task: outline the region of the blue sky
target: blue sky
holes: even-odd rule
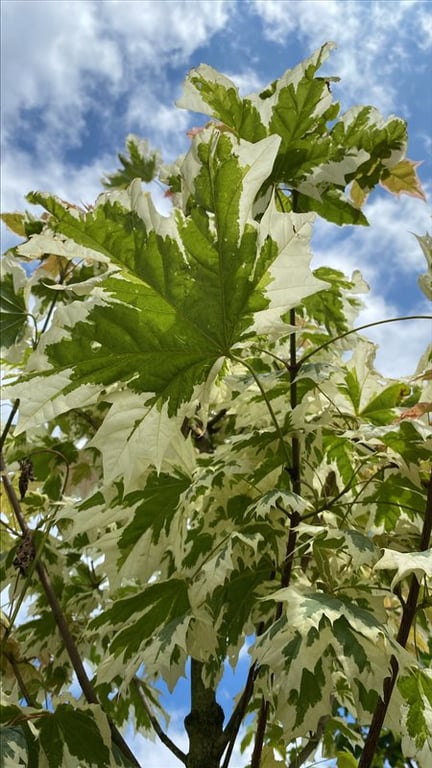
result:
[[[344,110],[357,103],[374,104],[386,117],[394,112],[408,120],[410,140],[408,157],[424,161],[418,170],[428,201],[391,197],[382,190],[372,195],[366,209],[371,228],[339,228],[318,221],[313,241],[314,265],[331,264],[349,273],[359,267],[372,288],[360,321],[368,322],[398,315],[429,312],[430,308],[417,286],[417,276],[425,270],[425,260],[412,234],[431,231],[432,159],[432,3],[427,0],[378,0],[209,0],[2,0],[2,211],[11,211],[25,207],[24,194],[32,189],[48,190],[73,203],[91,203],[101,190],[100,177],[116,169],[116,156],[130,132],[149,139],[168,163],[188,148],[187,128],[204,122],[201,116],[191,115],[174,107],[188,69],[201,63],[211,64],[233,79],[244,93],[259,90],[327,41],[334,40],[338,46],[322,72],[342,77],[332,90]],[[369,335],[381,345],[377,366],[389,375],[412,373],[430,335],[430,326],[420,320],[372,330]],[[147,768],[170,768],[175,765],[161,746],[139,743]],[[181,726],[184,691],[176,694],[172,732]],[[156,202],[166,211],[169,203],[156,187]],[[15,242],[2,230],[3,248]]]

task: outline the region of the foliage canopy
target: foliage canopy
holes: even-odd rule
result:
[[[4,359],[10,370],[6,395],[16,405],[2,437],[3,500],[1,577],[9,599],[2,621],[2,766],[110,766],[139,764],[119,732],[131,719],[138,730],[155,732],[187,768],[227,768],[241,725],[249,723],[243,743],[253,742],[252,768],[299,767],[319,749],[342,768],[413,759],[426,768],[432,749],[431,602],[430,597],[432,504],[427,351],[412,378],[388,381],[374,369],[375,346],[353,328],[366,285],[357,271],[350,278],[331,268],[311,269],[310,233],[317,214],[338,225],[368,224],[361,205],[376,185],[423,198],[413,162],[406,159],[407,127],[397,116],[385,120],[374,107],[356,107],[341,115],[330,90],[335,79],[316,74],[333,46],[328,44],[259,93],[243,98],[230,80],[204,64],[188,74],[179,106],[208,115],[211,122],[192,133],[190,150],[170,167],[136,137],[129,136],[121,170],[107,178],[95,205],[82,209],[48,194],[30,193],[29,202],[43,207],[43,215],[3,214],[4,222],[25,241],[4,255],[1,297]],[[172,691],[190,661],[191,711],[185,721],[190,747],[186,755],[162,731],[158,681],[164,680]],[[245,685],[226,720],[216,697],[226,660],[235,668],[246,642],[251,664]],[[160,216],[143,184],[158,176],[174,203],[170,217]],[[418,238],[431,271],[431,240]],[[419,280],[420,288],[430,296],[430,273]]]

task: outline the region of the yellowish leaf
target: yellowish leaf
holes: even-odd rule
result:
[[[414,419],[418,418],[427,413],[432,411],[432,402],[420,402],[408,409],[403,412],[398,419],[398,421],[405,419]]]
[[[345,751],[337,753],[337,768],[356,768],[357,764],[357,761],[353,754]]]
[[[350,193],[351,200],[354,205],[360,209],[366,200],[370,191],[369,189],[365,189],[360,186],[357,181],[354,180],[351,186]]]
[[[408,159],[404,159],[391,168],[384,173],[379,183],[391,193],[396,195],[405,194],[425,200],[426,197],[417,174],[416,168],[420,163]]]
[[[0,218],[8,228],[10,230],[15,234],[20,236],[25,237],[24,215],[20,213],[14,212],[16,213],[4,213],[0,214]]]
[[[58,277],[61,270],[65,270],[69,264],[68,260],[66,258],[59,256],[55,254],[49,254],[43,261],[41,267],[47,273],[54,278]]]

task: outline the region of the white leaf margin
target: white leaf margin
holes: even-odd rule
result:
[[[143,478],[150,464],[154,465],[159,473],[164,466],[172,467],[180,467],[188,473],[192,472],[195,466],[195,453],[191,440],[184,437],[181,431],[185,408],[181,408],[174,418],[168,417],[168,404],[148,406],[145,402],[153,393],[139,394],[126,390],[111,393],[105,400],[112,404],[110,409],[97,433],[90,442],[90,446],[99,450],[102,456],[105,482],[109,483],[119,476],[123,476],[126,493],[142,487]]]
[[[384,549],[384,553],[381,558],[374,566],[375,570],[396,570],[396,573],[391,583],[392,590],[402,580],[413,574],[417,577],[419,581],[424,577],[432,579],[432,548],[424,551],[404,553],[389,549]]]

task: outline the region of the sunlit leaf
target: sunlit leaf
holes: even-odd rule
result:
[[[0,307],[1,319],[0,326],[1,342],[2,346],[7,347],[11,346],[16,343],[22,338],[27,322],[27,311],[24,296],[24,292],[21,288],[16,291],[13,276],[9,271],[2,275],[0,290]]]
[[[78,219],[53,199],[33,194],[33,201],[45,205],[55,219],[57,229],[83,246],[110,256],[111,261],[122,270],[103,282],[103,296],[84,314],[80,303],[69,307],[66,321],[72,335],[57,342],[54,326],[46,335],[45,346],[48,363],[64,376],[63,396],[91,384],[103,387],[124,381],[134,390],[169,402],[168,414],[172,415],[193,392],[196,385],[202,385],[236,344],[251,335],[255,317],[269,306],[273,316],[279,316],[322,285],[310,273],[308,242],[310,228],[293,240],[293,229],[282,214],[273,211],[270,227],[271,206],[260,228],[250,217],[254,196],[270,170],[278,142],[272,136],[255,145],[242,143],[237,147],[226,134],[210,136],[208,167],[214,177],[215,220],[210,229],[208,218],[205,230],[193,218],[177,214],[165,219],[157,213],[148,195],[142,194],[135,183],[127,193],[120,193],[121,202],[102,201],[96,209]],[[59,404],[50,394],[50,410]],[[290,247],[295,254],[295,262],[289,263]],[[291,270],[296,270],[297,280],[293,285]],[[253,176],[248,171],[255,162]]]
[[[396,195],[405,194],[425,200],[427,199],[421,185],[416,169],[420,163],[405,159],[399,162],[389,170],[383,173],[380,184],[391,193]]]
[[[413,574],[421,581],[425,577],[432,578],[432,550],[428,550],[424,552],[410,552],[406,553],[388,549],[385,549],[382,557],[375,565],[375,569],[397,570],[393,578],[391,585],[392,589],[402,580]]]
[[[402,709],[403,726],[402,739],[404,754],[417,760],[421,768],[427,768],[430,757],[432,746],[432,682],[430,670],[420,670],[408,677],[402,677],[397,684],[404,698],[405,703]]]
[[[120,153],[118,157],[123,168],[115,173],[109,175],[103,181],[105,187],[110,188],[126,188],[134,179],[138,178],[145,182],[151,182],[156,175],[161,162],[160,154],[157,151],[149,149],[148,142],[130,133],[126,140],[126,148],[129,154],[129,158]]]
[[[426,259],[427,267],[427,272],[419,277],[419,284],[421,289],[427,297],[427,298],[432,299],[432,237],[427,233],[421,237],[417,235],[416,236]]]

